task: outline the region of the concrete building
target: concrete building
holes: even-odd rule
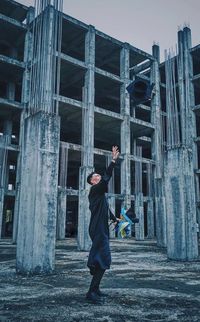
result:
[[[17,244],[17,271],[22,272],[50,271],[53,269],[55,237],[62,240],[66,236],[77,236],[78,246],[81,250],[87,250],[90,244],[87,229],[90,215],[87,198],[89,187],[86,183],[86,176],[92,170],[103,172],[111,157],[110,148],[114,143],[120,147],[121,156],[109,187],[108,202],[118,215],[122,205],[133,207],[140,221],[135,228],[135,239],[140,240],[147,238],[156,238],[159,246],[168,248],[168,258],[192,261],[198,257],[198,224],[200,220],[199,206],[200,172],[200,63],[200,45],[191,49],[191,31],[187,26],[178,32],[178,54],[166,56],[166,63],[159,64],[159,45],[153,45],[151,55],[129,44],[121,42],[84,23],[65,14],[57,15],[55,20],[51,19],[57,11],[52,5],[45,17],[45,8],[35,16],[34,10],[11,0],[1,0],[0,5],[0,173],[0,229],[1,237],[12,237]],[[135,79],[149,82],[154,85],[151,100],[136,104],[125,88]],[[44,265],[37,266],[46,253],[52,254],[44,260]],[[57,39],[57,43],[52,45],[52,39]]]

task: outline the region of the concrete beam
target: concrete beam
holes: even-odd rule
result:
[[[69,62],[74,65],[77,66],[78,66],[84,69],[87,69],[87,67],[85,63],[86,62],[83,62],[77,59],[63,53],[62,53],[59,55],[57,51],[56,55],[58,58],[58,55],[61,59],[62,60]]]
[[[129,159],[133,161],[138,161],[139,163],[139,161],[143,163],[152,163],[150,164],[154,165],[157,163],[155,161],[151,159],[143,158],[144,157],[140,158],[139,156],[133,155],[129,155]]]
[[[20,61],[6,56],[4,55],[0,55],[0,62],[6,63],[7,64],[14,65],[18,67],[23,69],[25,68],[25,64],[24,62],[20,62]]]
[[[103,70],[99,68],[95,67],[95,73],[96,73],[103,76],[108,78],[112,80],[121,84],[123,83],[123,82],[120,77],[109,72]]]
[[[197,74],[192,77],[192,81],[194,81],[200,79],[200,74]]]
[[[14,19],[4,15],[0,13],[0,20],[13,25],[25,31],[27,30],[27,25],[26,25],[23,23]]]
[[[94,108],[95,113],[97,113],[111,117],[115,118],[116,119],[122,120],[124,119],[122,115],[115,112],[110,111],[96,106]]]
[[[147,60],[149,61],[146,61],[143,63],[130,68],[130,69],[133,74],[134,75],[135,75],[145,70],[151,66],[152,62],[153,61]]]
[[[73,107],[73,106],[78,107],[81,109],[84,108],[86,109],[86,107],[85,103],[78,100],[77,100],[67,97],[59,95],[54,95],[54,100],[64,103],[68,106]]]
[[[11,108],[15,107],[14,108],[22,110],[21,109],[23,108],[23,104],[16,101],[10,100],[11,99],[0,98],[0,109],[2,105],[3,106],[6,106],[7,108],[11,107]]]
[[[80,28],[86,31],[88,31],[90,25],[88,25],[79,20],[68,15],[63,13],[62,15],[64,20],[70,21],[68,22],[75,24],[73,25],[77,25],[77,27],[82,27]]]

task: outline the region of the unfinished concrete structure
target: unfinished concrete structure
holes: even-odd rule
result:
[[[31,67],[34,63],[32,52],[34,45],[33,29],[34,21],[34,8],[28,8],[14,1],[2,0],[0,4],[0,163],[1,170],[0,203],[0,227],[1,237],[12,237],[17,244],[18,253],[17,258],[19,272],[51,271],[53,267],[54,247],[55,233],[60,240],[70,235],[77,236],[79,249],[87,250],[90,244],[87,230],[90,216],[87,197],[89,187],[86,183],[86,175],[94,169],[102,173],[111,158],[110,150],[113,143],[120,147],[121,156],[108,192],[108,202],[118,215],[122,205],[134,207],[141,222],[135,226],[135,239],[156,238],[159,246],[168,247],[168,258],[191,260],[198,258],[198,241],[197,224],[200,220],[199,208],[200,140],[200,93],[200,45],[191,49],[191,38],[190,29],[186,27],[178,33],[179,53],[174,57],[166,58],[166,63],[159,63],[159,45],[153,45],[151,55],[129,44],[121,42],[65,14],[62,14],[62,33],[61,44],[51,56],[55,58],[55,62],[47,61],[42,74],[37,77],[31,71]],[[142,104],[134,104],[126,89],[127,85],[135,78],[147,80],[154,84],[152,99]],[[40,256],[36,254],[33,264],[30,249],[37,245],[38,250],[45,245],[47,253],[51,253],[48,266],[38,267]],[[44,110],[41,106],[33,112],[31,106],[37,104],[30,101],[34,98],[34,89],[45,87],[44,93],[48,92],[48,97],[39,101],[44,103]],[[32,229],[33,239],[24,239],[23,235],[27,225]],[[53,34],[49,33],[44,45],[50,51]],[[47,24],[43,32],[54,30],[52,26]],[[54,69],[60,58],[60,74]],[[42,173],[35,164],[34,159],[41,165]],[[23,256],[29,258],[23,266]],[[52,221],[49,229],[47,223],[50,217]],[[49,10],[54,14],[55,9],[51,6]],[[22,247],[30,243],[26,250]],[[50,110],[50,106],[54,106],[55,110]],[[57,217],[57,229],[55,223]]]

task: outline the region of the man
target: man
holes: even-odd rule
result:
[[[86,298],[93,303],[101,303],[101,298],[106,295],[100,291],[99,286],[105,270],[110,268],[111,260],[111,256],[109,244],[109,236],[108,213],[108,204],[105,195],[107,191],[109,181],[112,175],[112,171],[119,156],[119,151],[117,146],[112,146],[112,160],[110,164],[106,170],[103,176],[94,172],[91,173],[87,178],[87,182],[92,185],[88,196],[89,200],[89,207],[91,212],[91,216],[89,228],[89,234],[92,241],[92,246],[90,251],[87,265],[89,266],[90,272],[93,276],[88,293],[86,294]],[[111,213],[111,219],[117,223],[118,219],[113,215]]]

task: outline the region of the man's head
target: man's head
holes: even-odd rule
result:
[[[89,174],[87,178],[87,182],[92,185],[98,184],[99,183],[101,179],[101,175],[95,172],[93,172]]]

